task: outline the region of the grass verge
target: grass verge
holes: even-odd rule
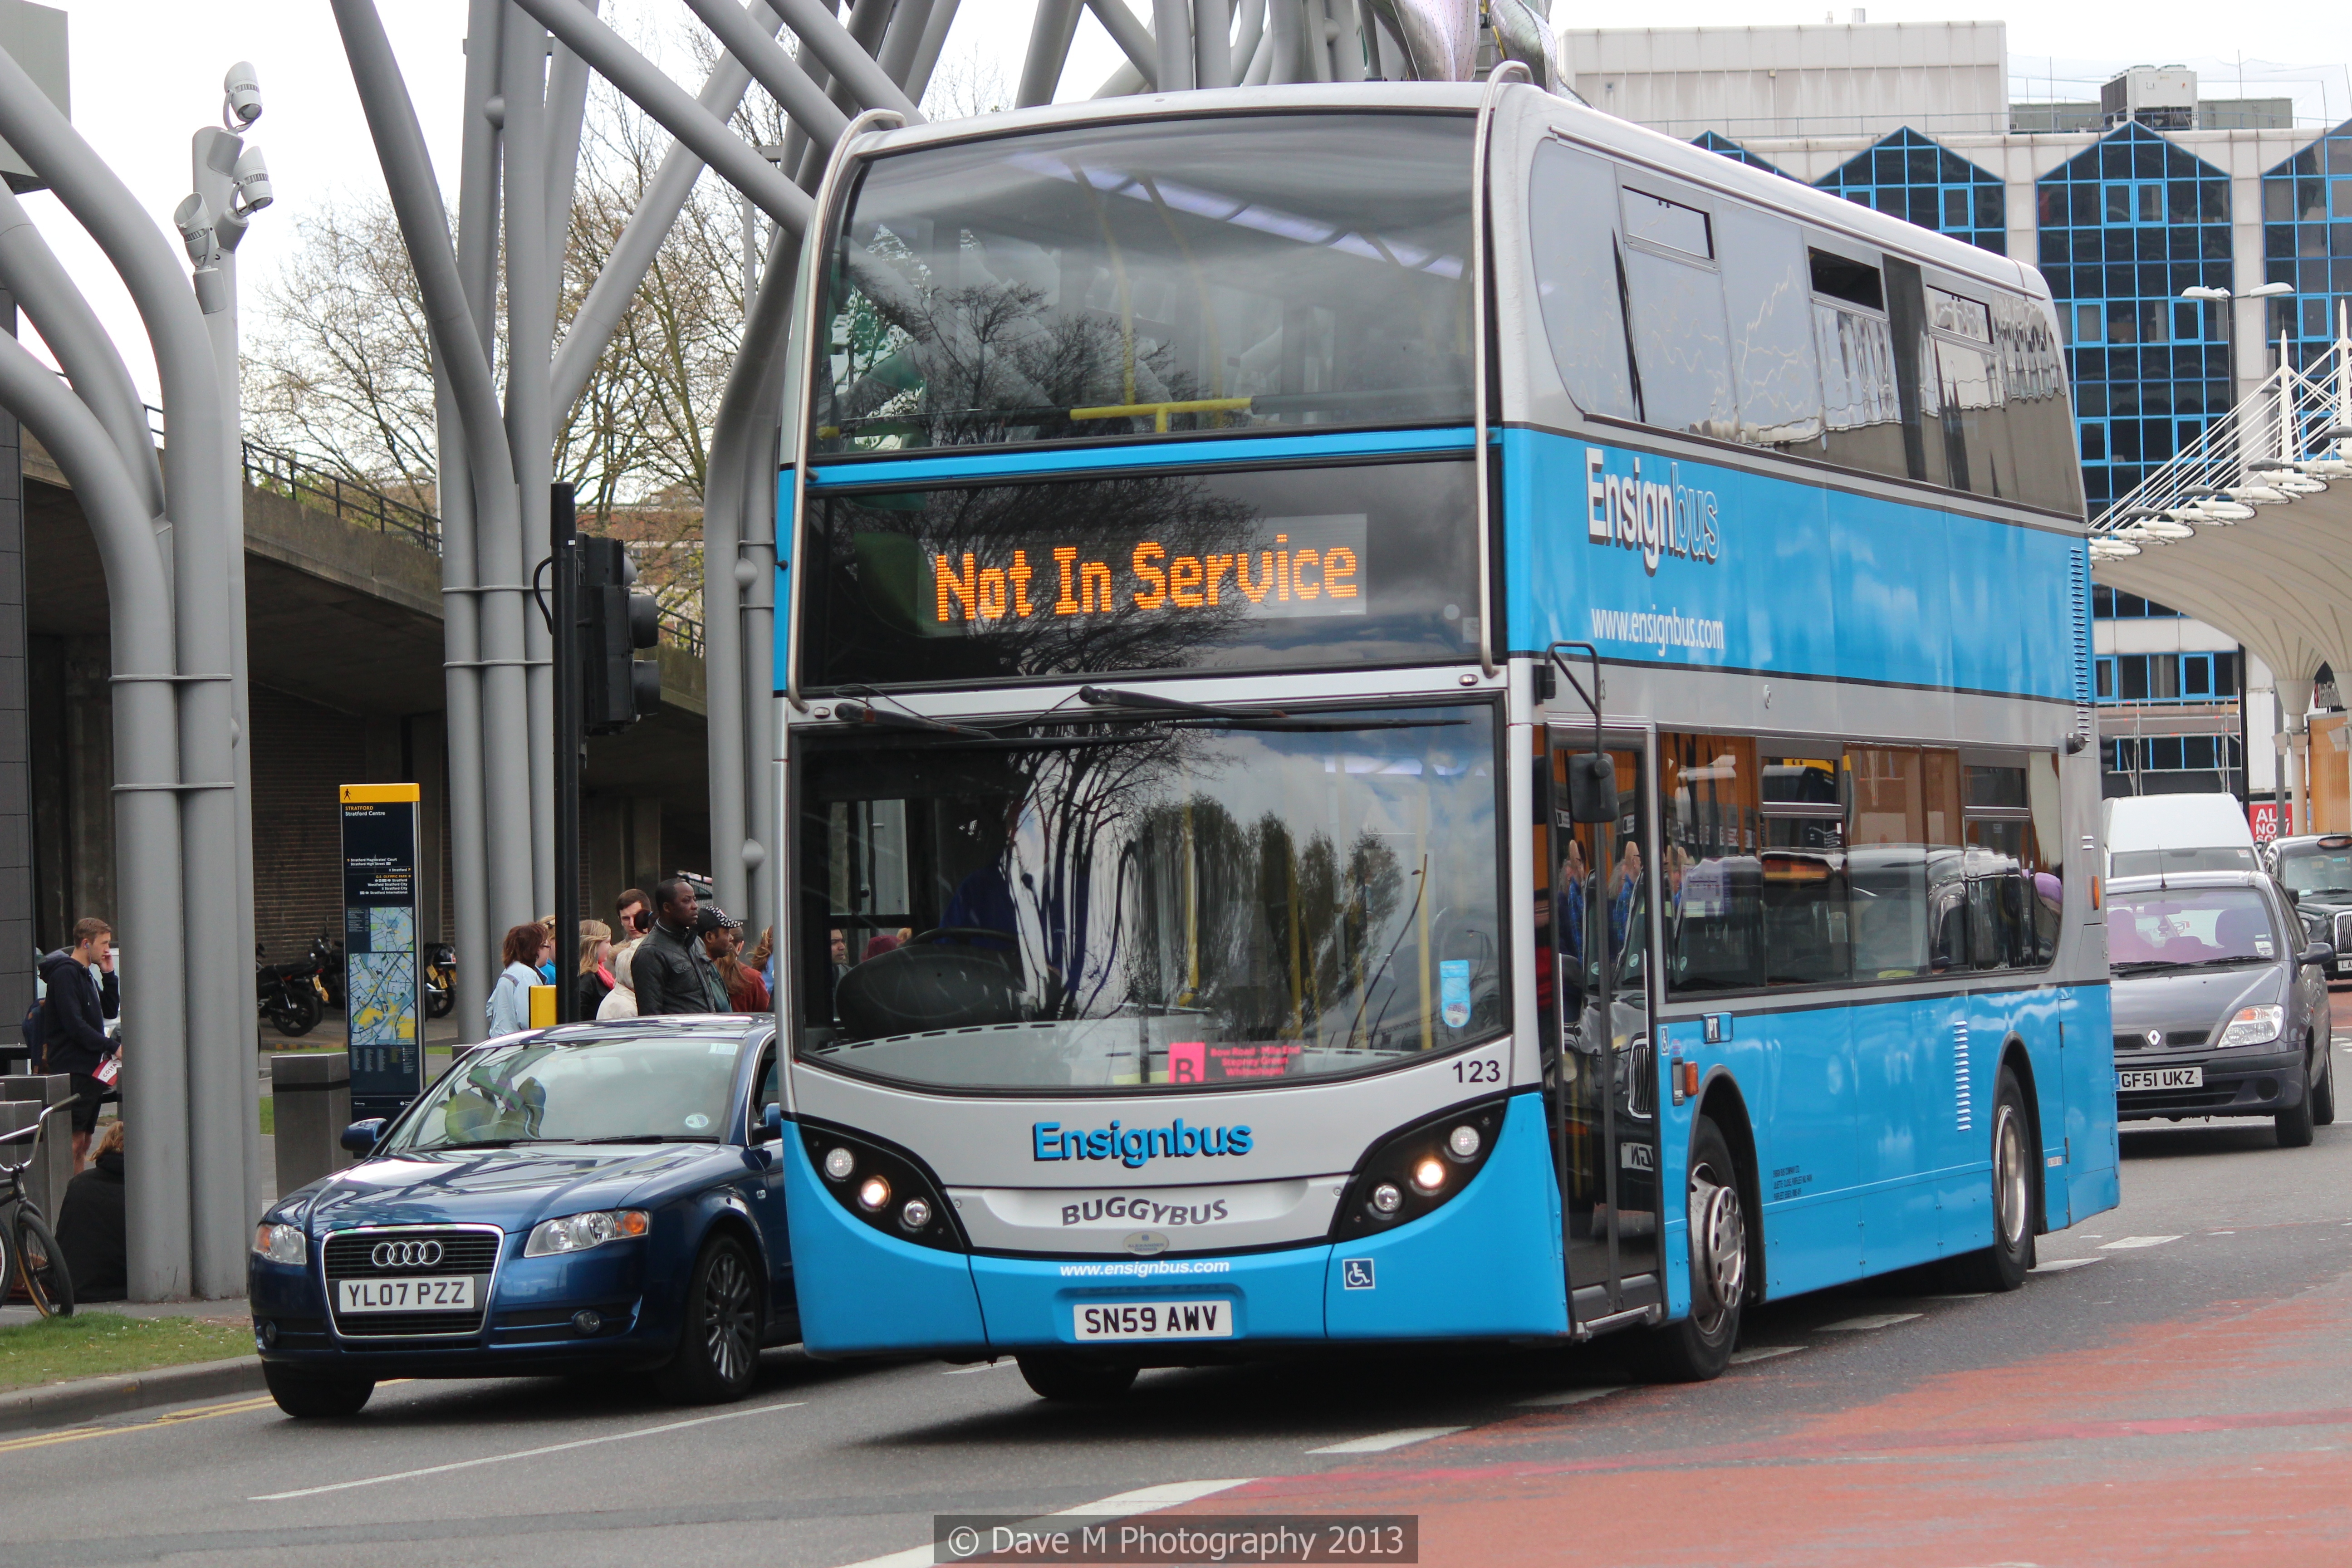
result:
[[[136,1319],[104,1311],[85,1311],[69,1318],[55,1318],[0,1328],[0,1390],[24,1388],[70,1379],[130,1373],[252,1353],[253,1339],[249,1325],[242,1321],[184,1318]]]

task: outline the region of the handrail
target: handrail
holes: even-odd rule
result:
[[[868,108],[851,121],[833,144],[814,198],[814,210],[803,247],[805,260],[799,325],[802,334],[794,374],[794,395],[786,401],[793,410],[791,535],[787,569],[785,696],[796,710],[804,709],[800,691],[800,632],[803,623],[803,581],[805,576],[807,479],[814,412],[813,403],[818,333],[823,322],[828,258],[824,252],[834,204],[838,200],[843,174],[849,164],[853,144],[870,128],[905,126],[907,117],[892,108]]]
[[[1488,450],[1490,366],[1488,346],[1488,226],[1491,205],[1486,186],[1493,114],[1503,90],[1515,80],[1531,86],[1532,75],[1523,61],[1505,60],[1495,66],[1484,88],[1475,122],[1473,174],[1472,293],[1474,453],[1479,617],[1478,651],[1483,674],[1491,680],[1498,670],[1494,650],[1492,456]]]

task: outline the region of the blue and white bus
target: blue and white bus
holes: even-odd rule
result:
[[[2117,1152],[2090,718],[2084,511],[2053,308],[2034,270],[1531,89],[1369,83],[1120,99],[863,136],[824,190],[786,482],[787,624],[778,675],[788,908],[780,983],[791,1239],[809,1350],[1014,1358],[1047,1397],[1109,1396],[1147,1367],[1360,1342],[1559,1342],[1626,1330],[1663,1376],[1714,1376],[1749,1304],[1930,1262],[1988,1289],[2019,1284],[2037,1236],[2116,1205]]]

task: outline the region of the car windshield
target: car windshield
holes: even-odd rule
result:
[[[2352,839],[2336,847],[2321,844],[2282,847],[2277,854],[2276,878],[2287,888],[2300,894],[2325,893],[2352,895]]]
[[[725,1129],[728,1090],[744,1037],[740,1030],[702,1028],[653,1035],[605,1035],[566,1039],[544,1035],[476,1052],[434,1087],[393,1138],[388,1152],[550,1143],[693,1142],[716,1142]]]
[[[2111,855],[2110,876],[2119,878],[2200,871],[2235,871],[2257,869],[2255,852],[2250,847],[2229,846],[2172,847],[2138,850],[2116,850]]]
[[[1472,120],[1464,115],[1303,113],[1142,122],[974,140],[876,157],[860,173],[828,268],[831,353],[819,356],[813,406],[819,451],[836,453],[1306,426],[1468,423],[1470,416],[1469,287]]]
[[[2263,895],[2256,889],[2226,887],[2127,892],[2109,891],[2107,908],[2110,963],[2114,971],[2274,962],[2281,954],[2280,939]]]
[[[803,1059],[901,1080],[961,1088],[1164,1087],[1344,1075],[1489,1037],[1502,1026],[1504,989],[1498,901],[1494,712],[1485,705],[1328,714],[1226,725],[1213,719],[1060,726],[1004,741],[915,735],[808,746],[798,865]]]

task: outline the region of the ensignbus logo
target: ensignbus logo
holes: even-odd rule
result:
[[[1248,1154],[1254,1145],[1252,1131],[1247,1125],[1205,1128],[1190,1127],[1179,1117],[1171,1125],[1155,1128],[1124,1128],[1114,1119],[1108,1127],[1092,1130],[1063,1129],[1058,1122],[1033,1123],[1033,1156],[1035,1161],[1091,1160],[1118,1160],[1129,1169],[1140,1169],[1155,1157],[1187,1157]]]
[[[1672,556],[1712,564],[1723,552],[1716,493],[1683,483],[1677,462],[1651,458],[1646,473],[1642,458],[1632,458],[1630,474],[1609,471],[1610,453],[1599,447],[1585,448],[1589,542],[1640,552],[1646,573],[1654,575],[1662,560]]]

